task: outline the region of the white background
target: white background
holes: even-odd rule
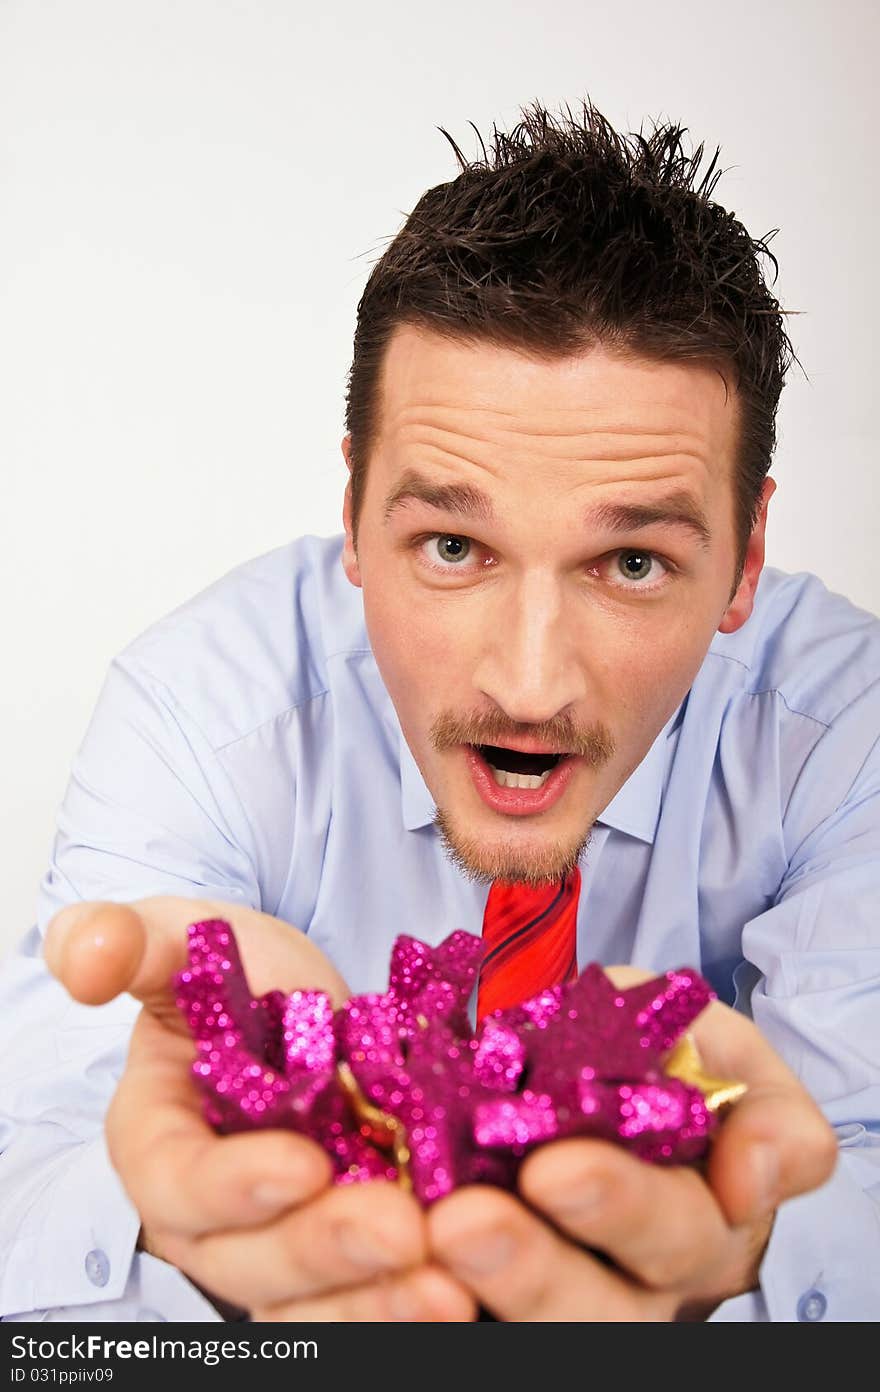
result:
[[[682,122],[726,170],[714,193],[758,237],[777,226],[778,294],[808,381],[794,364],[782,396],[767,561],[788,570],[810,570],[866,608],[880,611],[876,491],[876,171],[878,11],[872,0],[830,2],[598,0],[443,0],[304,5],[282,0],[0,0],[0,470],[0,573],[3,628],[0,952],[30,924],[71,762],[112,655],[155,619],[240,562],[306,532],[328,535],[341,530],[343,397],[357,303],[369,269],[422,191],[458,172],[441,124],[471,156],[478,147],[469,119],[488,137],[534,98],[554,109],[588,95],[618,127],[633,131],[656,116]]]

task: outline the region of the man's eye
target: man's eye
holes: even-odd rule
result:
[[[647,579],[655,569],[655,557],[649,552],[630,550],[617,553],[617,565],[620,573],[628,580],[636,581]]]
[[[642,593],[646,595],[665,591],[676,574],[676,566],[653,552],[636,548],[622,548],[605,556],[588,567],[588,572],[593,578],[618,591],[628,591],[633,594]]]
[[[471,548],[471,543],[466,536],[451,536],[450,533],[444,532],[439,535],[430,537],[427,541],[433,553],[443,561],[465,561]]]

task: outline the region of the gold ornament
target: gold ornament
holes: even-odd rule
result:
[[[663,1067],[666,1074],[698,1089],[704,1096],[708,1109],[713,1112],[738,1100],[747,1090],[747,1085],[741,1082],[714,1077],[705,1072],[694,1037],[689,1033],[685,1033],[669,1054]]]

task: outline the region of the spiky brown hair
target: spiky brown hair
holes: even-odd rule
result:
[[[494,126],[491,153],[474,125],[483,155],[469,162],[444,127],[462,172],[425,192],[372,270],[359,305],[346,397],[346,428],[351,436],[353,532],[356,539],[369,455],[378,430],[380,366],[394,328],[406,323],[452,338],[511,347],[545,360],[575,354],[596,344],[658,360],[691,360],[715,366],[739,394],[739,424],[735,497],[738,585],[747,544],[776,441],[775,416],[785,373],[796,356],[783,326],[783,313],[761,274],[760,255],[779,265],[767,245],[778,229],[757,240],[710,196],[723,171],[717,167],[720,146],[697,184],[704,146],[685,152],[686,127],[656,121],[650,134],[619,134],[587,98],[577,119],[568,107],[556,118],[536,102],[520,111],[521,121],[507,133]]]

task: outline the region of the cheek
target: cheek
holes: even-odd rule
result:
[[[392,571],[379,585],[364,586],[364,610],[368,633],[377,656],[380,649],[398,665],[414,668],[427,661],[440,660],[453,651],[464,652],[468,633],[473,626],[474,612],[467,612],[464,606],[449,602],[450,596],[425,596],[415,591],[404,575],[396,577]]]
[[[690,620],[659,613],[634,622],[606,624],[600,640],[601,658],[589,664],[612,704],[625,711],[651,713],[676,705],[690,687],[703,661],[714,630]]]
[[[466,668],[465,647],[461,630],[451,614],[447,618],[437,605],[429,612],[421,612],[402,588],[387,586],[378,591],[364,592],[364,614],[371,645],[383,680],[398,710],[426,711],[436,706],[439,699],[460,681]]]

